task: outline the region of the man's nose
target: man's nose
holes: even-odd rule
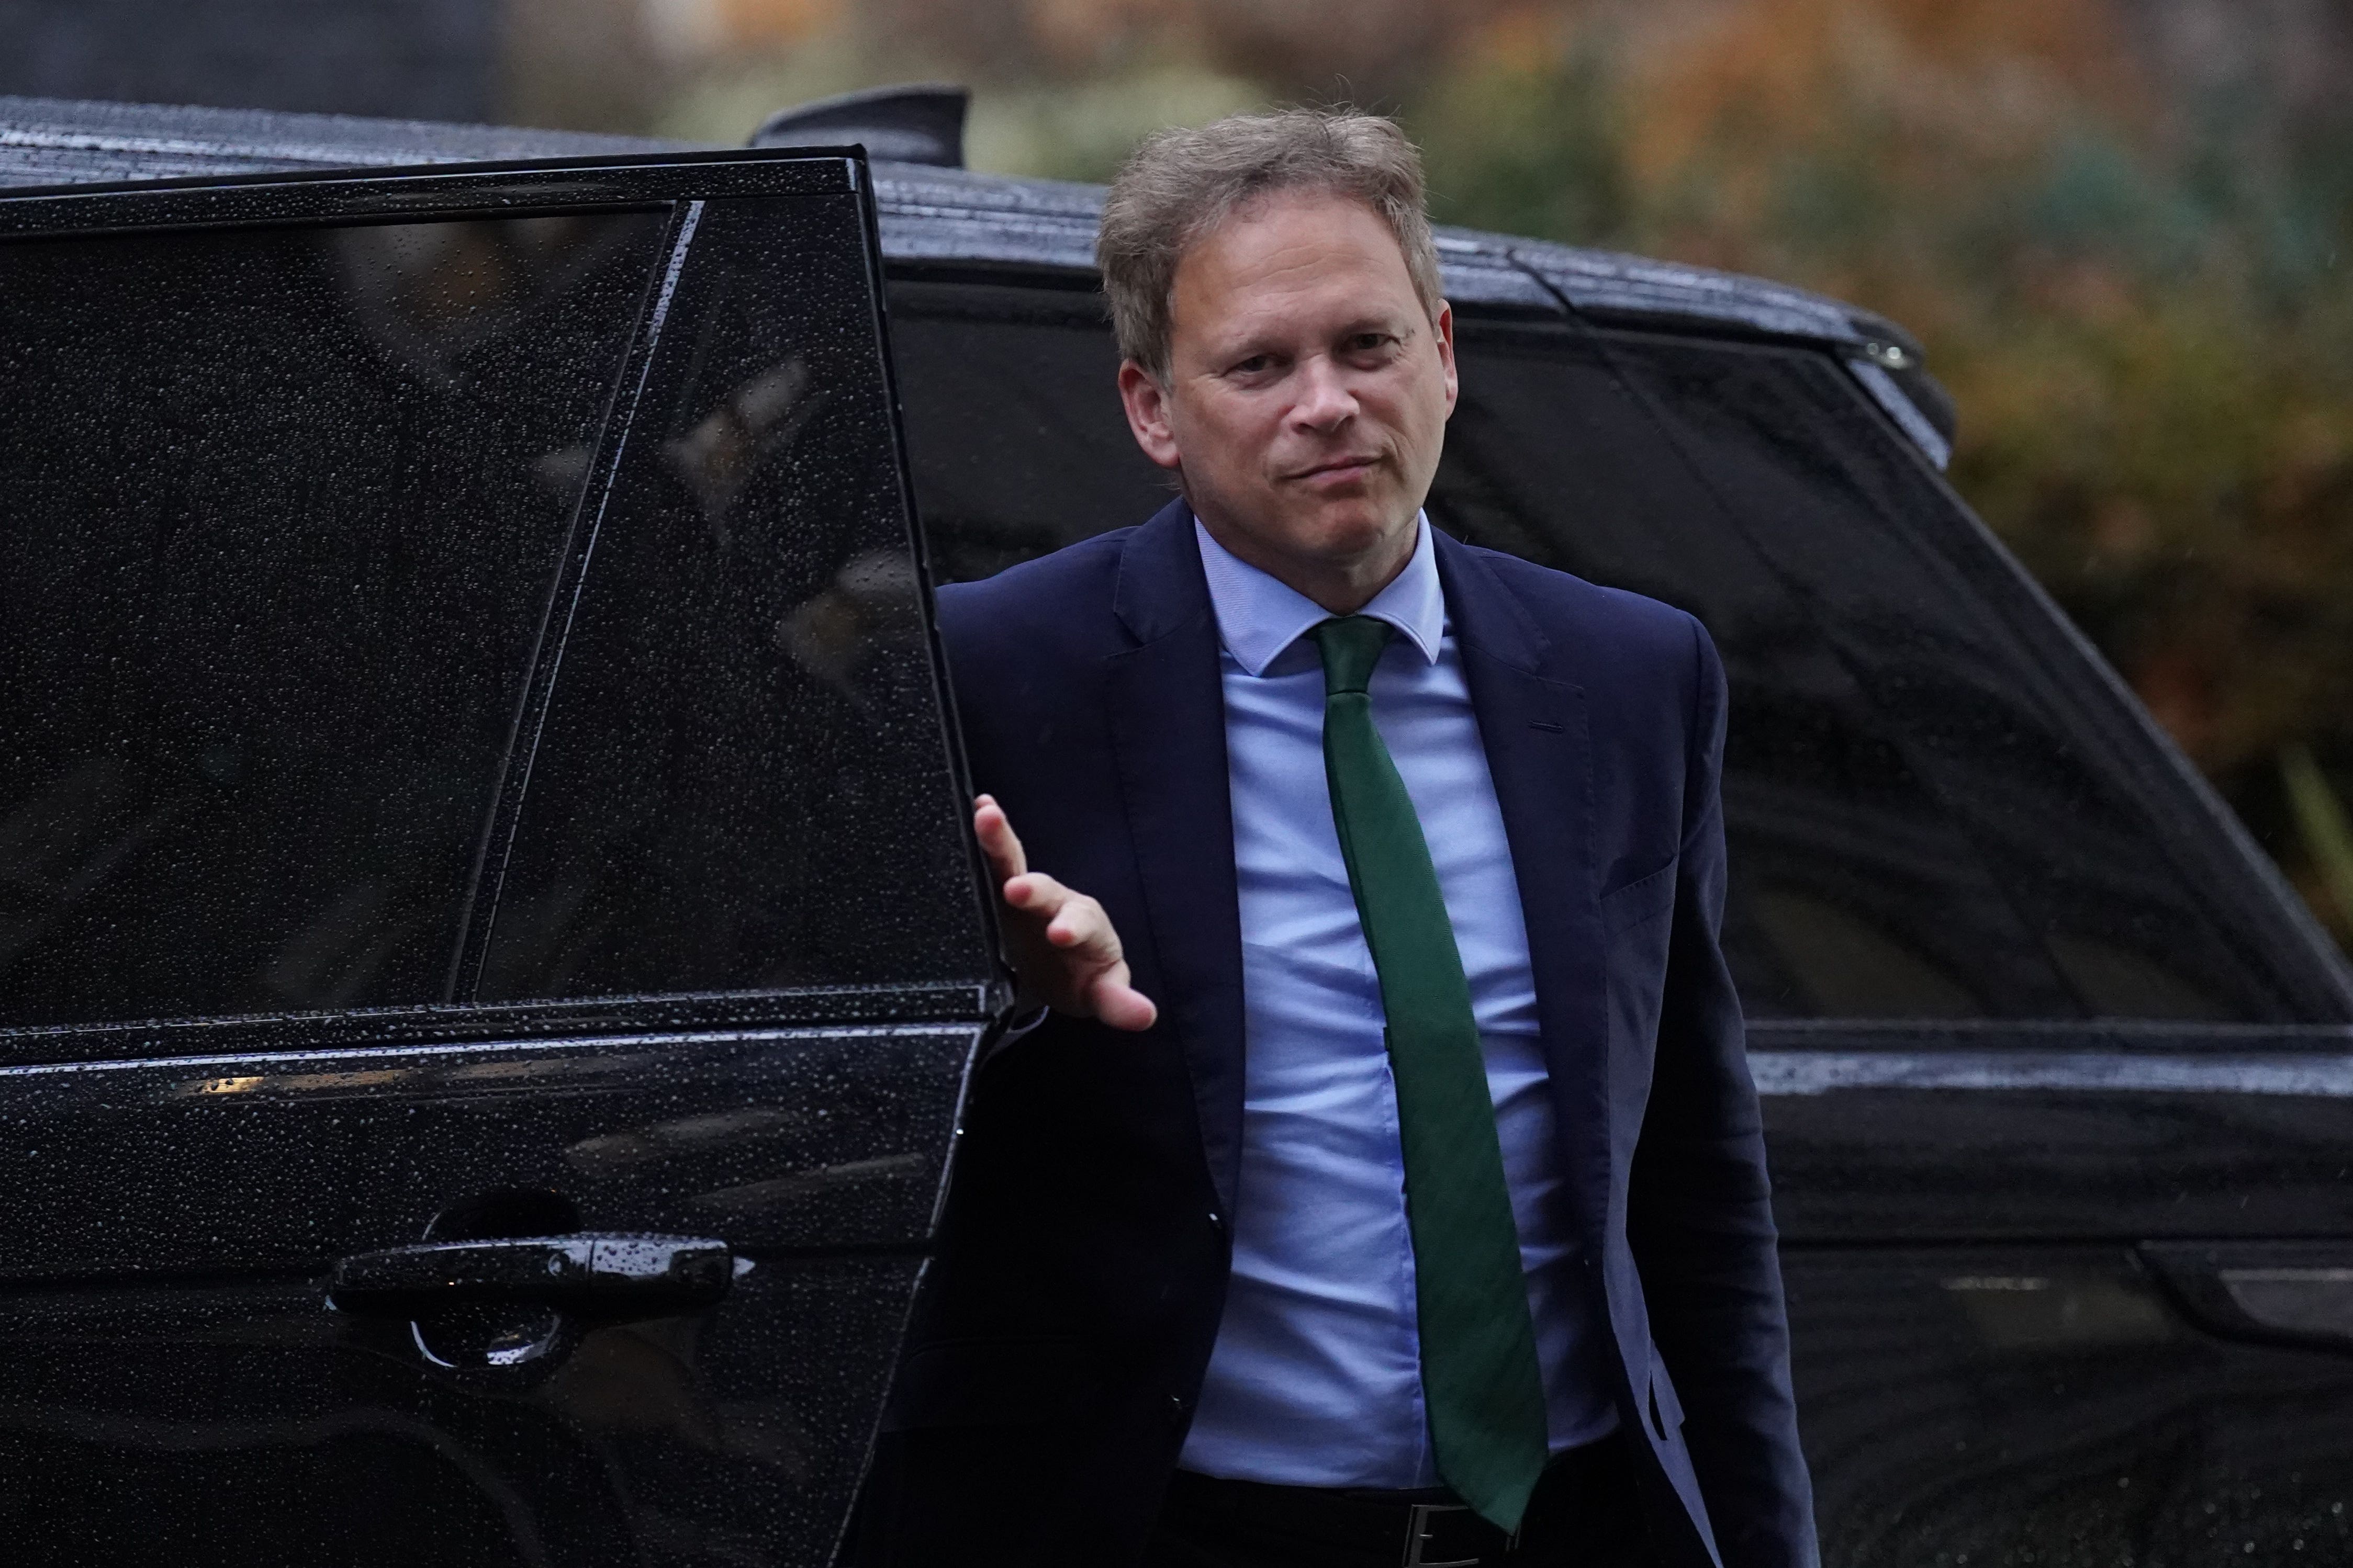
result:
[[[1313,356],[1302,362],[1299,394],[1291,412],[1293,423],[1303,427],[1329,432],[1351,417],[1357,410],[1356,402],[1338,367],[1328,357]]]

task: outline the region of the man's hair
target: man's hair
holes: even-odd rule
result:
[[[1168,371],[1172,289],[1184,252],[1239,210],[1272,193],[1293,190],[1327,192],[1362,202],[1381,216],[1396,237],[1421,306],[1434,322],[1441,301],[1439,265],[1426,211],[1420,154],[1398,126],[1386,118],[1356,112],[1293,108],[1268,113],[1232,116],[1198,129],[1166,128],[1145,138],[1109,189],[1095,249],[1121,353],[1164,381]]]

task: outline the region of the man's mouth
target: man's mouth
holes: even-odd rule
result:
[[[1293,477],[1300,479],[1335,479],[1353,476],[1369,469],[1378,461],[1377,458],[1370,456],[1356,456],[1334,459],[1299,472]]]

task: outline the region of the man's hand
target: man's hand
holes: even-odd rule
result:
[[[1156,1005],[1132,987],[1121,942],[1098,900],[1068,889],[1050,877],[1028,870],[1024,850],[1003,809],[987,794],[976,797],[975,826],[981,847],[1002,888],[1001,924],[1017,974],[1022,1006],[1046,1005],[1069,1015],[1095,1017],[1115,1029],[1136,1031],[1150,1027],[1156,1019]]]

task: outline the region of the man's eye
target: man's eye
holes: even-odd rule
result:
[[[1254,374],[1262,372],[1271,367],[1271,360],[1270,355],[1261,354],[1251,356],[1229,366],[1229,374]]]
[[[1367,353],[1376,352],[1387,347],[1393,341],[1388,334],[1377,332],[1366,332],[1354,335],[1347,342],[1348,351],[1356,353]]]

